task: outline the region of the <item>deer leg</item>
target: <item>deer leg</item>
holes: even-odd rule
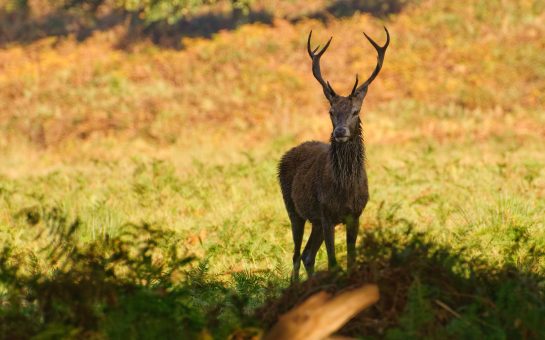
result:
[[[358,234],[359,224],[359,217],[349,216],[346,221],[346,229],[347,251],[347,270],[353,269],[355,264],[356,256],[356,242]]]
[[[312,230],[302,255],[303,262],[308,276],[309,277],[313,275],[316,255],[323,241],[323,234],[321,226],[319,223],[312,223]]]
[[[298,281],[299,277],[299,273],[301,258],[301,254],[300,254],[303,236],[304,232],[305,220],[293,212],[291,215],[290,213],[290,218],[292,226],[292,233],[294,245],[293,264],[293,269],[291,277],[292,281]]]
[[[325,219],[322,219],[323,236],[325,241],[328,259],[328,269],[331,270],[337,267],[337,263],[335,254],[334,235],[334,230],[335,226],[333,223],[329,222]]]

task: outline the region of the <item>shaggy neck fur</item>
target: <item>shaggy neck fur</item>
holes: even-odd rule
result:
[[[333,174],[337,185],[343,188],[347,188],[358,181],[362,175],[364,164],[364,148],[361,124],[361,122],[358,122],[357,128],[353,136],[346,142],[336,142],[332,135],[331,140],[330,157],[333,169]]]

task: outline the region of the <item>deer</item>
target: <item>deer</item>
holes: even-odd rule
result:
[[[377,63],[375,69],[367,80],[358,86],[358,74],[350,95],[345,97],[337,94],[329,82],[324,80],[321,74],[320,59],[329,47],[333,37],[330,38],[321,50],[319,44],[315,49],[311,48],[312,30],[308,35],[307,50],[312,62],[312,73],[322,88],[325,96],[329,103],[329,114],[332,125],[332,130],[329,143],[314,141],[305,142],[293,148],[283,155],[278,166],[278,177],[282,195],[291,225],[292,235],[294,243],[292,281],[298,281],[301,260],[304,265],[308,277],[313,276],[316,255],[324,240],[327,253],[328,270],[340,269],[336,259],[334,243],[335,235],[335,225],[346,224],[347,260],[347,269],[351,270],[355,266],[356,256],[356,244],[359,228],[359,219],[369,199],[368,181],[365,165],[365,152],[360,111],[370,85],[380,72],[390,40],[389,31],[384,27],[386,34],[386,43],[381,47],[364,32],[365,36],[377,52]],[[301,250],[305,224],[308,220],[312,224],[311,233],[301,255]]]

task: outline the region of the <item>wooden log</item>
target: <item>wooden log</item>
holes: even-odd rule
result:
[[[379,298],[379,291],[377,285],[365,285],[356,289],[344,292],[332,298],[330,294],[323,291],[315,294],[296,307],[280,317],[278,322],[264,338],[264,340],[320,340],[326,338],[341,327],[353,317],[361,311],[377,302]]]

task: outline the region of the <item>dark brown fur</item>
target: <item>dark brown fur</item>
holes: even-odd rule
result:
[[[332,136],[331,144],[319,142],[306,142],[288,151],[282,158],[279,165],[279,179],[284,200],[292,226],[295,248],[293,259],[294,265],[294,280],[298,277],[299,264],[302,258],[306,270],[309,275],[313,273],[316,254],[324,239],[324,232],[330,237],[329,242],[333,243],[335,226],[342,223],[347,224],[347,239],[349,255],[349,265],[351,265],[355,256],[355,244],[359,223],[359,218],[369,198],[367,179],[364,163],[364,148],[358,119],[359,134],[354,135],[349,141],[342,143],[337,143]],[[311,234],[301,258],[300,252],[305,222],[309,220],[312,224]],[[329,267],[336,266],[334,249],[331,245],[328,250]]]
[[[329,84],[322,79],[318,60],[328,47],[331,39],[319,53],[310,49],[310,34],[308,44],[308,52],[313,62],[313,74],[323,87],[324,94],[331,104],[330,115],[333,127],[329,144],[314,141],[304,143],[288,151],[279,162],[278,173],[282,194],[291,223],[294,243],[293,268],[292,279],[297,280],[299,275],[299,267],[302,259],[308,275],[313,275],[316,254],[321,245],[325,241],[328,258],[328,265],[330,269],[337,266],[334,245],[334,229],[336,225],[343,223],[347,226],[347,254],[349,269],[354,265],[356,254],[355,246],[359,225],[359,219],[369,199],[367,176],[364,161],[364,148],[361,123],[359,113],[369,85],[379,72],[384,58],[384,54],[389,42],[389,34],[386,45],[381,48],[368,37],[379,54],[377,66],[371,77],[358,88],[357,79],[351,94],[347,97],[337,95]],[[310,236],[301,256],[302,240],[306,221],[310,221],[312,225]]]

